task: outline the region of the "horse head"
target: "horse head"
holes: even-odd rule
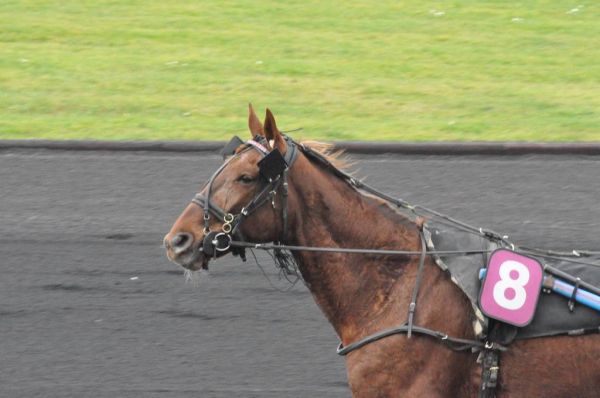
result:
[[[242,250],[228,247],[232,239],[250,242],[269,242],[281,240],[287,229],[287,171],[297,154],[296,147],[290,152],[285,137],[279,132],[273,114],[267,108],[264,124],[260,122],[250,104],[248,121],[251,139],[245,143],[236,136],[225,149],[223,165],[218,169],[177,219],[169,232],[164,239],[164,245],[169,259],[187,269],[192,270],[207,269],[209,261],[212,257],[218,257],[230,252],[244,256]]]

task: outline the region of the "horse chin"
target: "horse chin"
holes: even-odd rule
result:
[[[209,258],[199,251],[197,256],[188,264],[182,265],[185,268],[191,271],[197,271],[201,270],[208,271]]]

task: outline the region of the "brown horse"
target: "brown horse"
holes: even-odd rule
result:
[[[312,161],[300,150],[287,177],[287,197],[281,194],[282,186],[278,186],[276,194],[258,205],[239,225],[239,231],[248,242],[280,242],[291,245],[356,248],[421,250],[420,229],[417,224],[395,210],[386,202],[357,190],[329,169]],[[385,329],[404,323],[419,265],[419,256],[396,256],[376,254],[319,253],[300,251],[293,253],[301,274],[317,303],[345,345]],[[408,338],[404,334],[387,337],[350,353],[346,357],[347,375],[354,397],[477,397],[482,371],[476,353],[451,351],[434,339],[418,335]],[[553,337],[516,341],[501,355],[499,381],[495,394],[499,397],[600,397],[600,338],[596,335],[574,337]],[[242,143],[202,193],[221,209],[236,215],[263,190],[266,183],[260,176],[259,163],[266,153],[276,149],[284,155],[289,149],[269,109],[263,126],[250,106],[249,127],[253,136],[261,135],[267,139],[261,150]],[[467,298],[428,255],[425,261],[418,298],[419,308],[415,316],[415,324],[446,333],[451,336],[474,339],[473,310]],[[184,210],[164,239],[168,257],[186,269],[195,270],[208,267],[209,258],[200,250],[207,231],[222,231],[223,223],[212,216],[205,224],[203,206],[192,203]],[[287,221],[280,215],[285,204]]]

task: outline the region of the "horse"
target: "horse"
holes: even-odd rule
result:
[[[404,322],[411,303],[417,300],[419,304],[413,322],[421,327],[469,340],[476,338],[473,326],[475,315],[470,302],[445,272],[436,265],[431,255],[413,256],[423,249],[421,229],[422,220],[413,220],[382,199],[356,188],[335,171],[342,168],[340,156],[315,142],[293,146],[279,130],[269,108],[262,124],[250,104],[248,122],[252,140],[234,143],[232,154],[177,219],[164,239],[168,259],[189,270],[207,269],[212,256],[203,251],[208,237],[214,243],[229,233],[251,243],[278,242],[285,245],[342,248],[363,247],[386,250],[407,250],[406,254],[293,251],[293,258],[305,283],[317,304],[345,346]],[[448,349],[440,340],[417,334],[396,334],[363,346],[345,355],[348,382],[353,397],[478,397],[483,374],[479,353],[467,350],[457,351]],[[595,335],[559,336],[515,341],[501,354],[497,385],[489,396],[508,397],[597,397],[600,393],[600,339]],[[268,175],[269,167],[263,167],[266,160],[282,175],[277,165],[294,149],[294,153],[283,179]],[[327,162],[317,162],[308,155],[308,148],[323,155]],[[226,247],[215,254],[220,256],[236,250]],[[422,286],[413,298],[415,282]]]

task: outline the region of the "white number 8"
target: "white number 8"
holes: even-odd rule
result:
[[[497,304],[502,307],[509,310],[516,310],[520,308],[525,304],[527,296],[526,290],[524,288],[530,277],[529,271],[525,265],[516,261],[508,260],[500,265],[499,270],[500,279],[495,285],[493,289],[493,297]],[[515,293],[514,297],[510,299],[506,297],[505,293],[507,289],[512,289]],[[518,275],[517,279],[512,279],[510,275],[512,271],[516,271]]]

